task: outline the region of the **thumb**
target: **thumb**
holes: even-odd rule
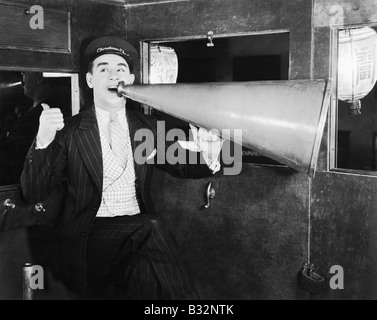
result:
[[[41,103],[41,105],[43,108],[43,110],[47,110],[51,108],[50,107],[49,105],[45,103]]]

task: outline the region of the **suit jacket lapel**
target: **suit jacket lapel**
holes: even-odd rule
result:
[[[95,113],[95,109],[93,106],[91,109],[87,110],[82,113],[81,121],[78,128],[74,133],[78,148],[82,157],[84,163],[100,192],[102,192],[103,182],[103,165],[101,145],[99,129]]]

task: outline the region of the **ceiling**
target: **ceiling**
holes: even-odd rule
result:
[[[174,2],[178,2],[189,1],[191,0],[91,0],[89,1],[103,3],[108,4],[126,6],[124,7],[131,6],[135,6],[152,4],[159,3]]]
[[[125,4],[127,0],[89,0],[89,1],[101,3],[116,5],[123,5],[121,6],[125,5]]]

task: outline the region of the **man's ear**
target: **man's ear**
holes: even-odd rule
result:
[[[130,84],[133,84],[135,80],[135,75],[134,74],[130,74]]]
[[[93,88],[92,77],[92,75],[89,71],[86,75],[86,78],[87,84],[89,88]]]

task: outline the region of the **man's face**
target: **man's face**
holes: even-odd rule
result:
[[[100,56],[93,61],[93,68],[92,73],[88,72],[86,77],[88,86],[93,89],[94,102],[96,106],[111,112],[115,112],[124,106],[124,98],[117,95],[117,87],[119,82],[124,80],[125,84],[133,84],[135,76],[131,74],[127,62],[120,56],[113,54],[106,54],[101,56]]]

